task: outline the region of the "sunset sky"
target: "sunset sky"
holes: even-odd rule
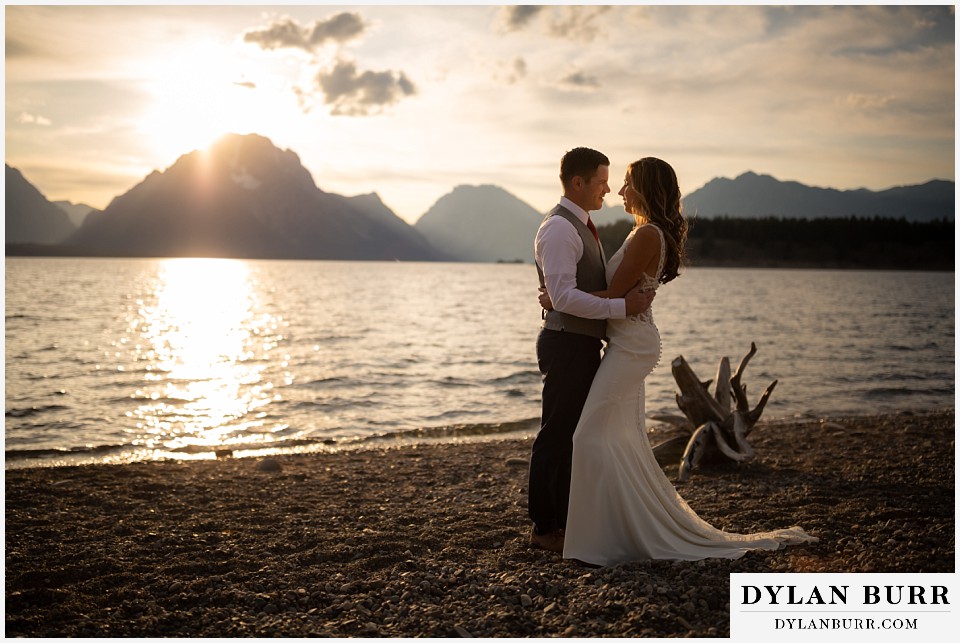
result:
[[[625,164],[642,156],[660,156],[675,165],[685,194],[718,176],[734,177],[748,170],[823,187],[876,189],[955,177],[954,6],[786,6],[431,6],[353,5],[271,6],[9,6],[5,7],[6,162],[18,169],[51,200],[71,200],[102,208],[153,170],[164,170],[185,152],[204,147],[226,132],[258,133],[297,153],[321,189],[347,195],[376,191],[399,215],[412,223],[455,185],[491,183],[504,187],[542,212],[559,197],[558,163],[563,151],[582,144],[602,150],[612,159],[613,204]]]

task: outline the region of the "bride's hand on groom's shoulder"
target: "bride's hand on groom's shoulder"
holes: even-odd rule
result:
[[[553,309],[552,301],[547,293],[546,288],[541,287],[539,290],[539,295],[538,299],[540,304],[542,308],[549,311]]]

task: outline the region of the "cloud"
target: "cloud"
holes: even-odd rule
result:
[[[593,40],[601,33],[601,28],[597,25],[598,19],[610,10],[611,6],[566,6],[556,8],[556,15],[550,26],[550,33],[556,37],[588,42]]]
[[[492,76],[496,83],[511,85],[526,77],[528,70],[526,60],[520,56],[511,61],[497,61]]]
[[[522,78],[526,76],[527,70],[527,66],[525,60],[522,58],[516,58],[513,64],[513,70],[514,74],[512,77],[514,82],[518,79]]]
[[[892,95],[886,95],[882,96],[858,93],[850,93],[838,101],[841,104],[859,110],[873,110],[886,108],[896,97]]]
[[[575,71],[570,73],[559,81],[561,86],[565,88],[583,91],[587,91],[600,87],[600,82],[598,78],[587,74],[581,71]]]
[[[8,36],[5,40],[5,55],[7,59],[29,56],[37,53],[36,48],[22,41],[22,40]]]
[[[256,89],[256,84],[251,81],[236,81],[232,84],[242,87],[250,89]]]
[[[528,26],[534,18],[544,10],[545,6],[531,5],[513,5],[501,7],[500,19],[507,31],[514,31],[522,29]]]
[[[264,28],[250,30],[245,33],[243,38],[245,42],[257,44],[263,49],[270,50],[285,48],[294,48],[312,52],[328,42],[342,43],[362,35],[367,25],[358,13],[342,12],[324,20],[319,20],[308,26],[302,26],[290,17],[273,21],[270,25]]]
[[[599,18],[611,10],[610,6],[561,6],[555,7],[523,5],[501,7],[499,20],[504,30],[508,32],[519,31],[530,27],[537,17],[542,15],[551,17],[547,30],[548,34],[557,38],[589,42],[596,38],[600,33]]]
[[[17,123],[25,124],[43,126],[49,126],[53,124],[48,118],[38,115],[31,114],[23,111],[17,118]]]
[[[368,71],[358,72],[355,62],[339,60],[333,69],[320,72],[316,78],[318,87],[324,93],[324,103],[333,106],[331,113],[335,115],[361,116],[379,113],[385,107],[396,103],[403,98],[417,94],[416,87],[403,72],[385,71]]]

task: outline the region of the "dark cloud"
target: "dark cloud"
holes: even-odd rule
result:
[[[539,15],[548,16],[550,22],[545,27],[547,34],[555,37],[589,42],[600,34],[602,22],[600,18],[610,10],[611,6],[558,6],[517,5],[501,7],[499,17],[503,29],[508,32],[519,31],[530,26]]]
[[[38,53],[34,47],[28,44],[14,38],[8,36],[5,41],[5,55],[7,59],[29,56]]]
[[[558,15],[551,24],[550,30],[551,34],[558,37],[590,42],[600,34],[599,19],[610,10],[611,6],[566,6],[557,8]]]
[[[494,80],[498,83],[514,84],[518,82],[527,75],[527,63],[521,56],[511,61],[499,61],[493,73]]]
[[[386,71],[368,71],[358,72],[355,62],[340,60],[332,70],[321,72],[317,77],[317,83],[324,96],[324,102],[332,107],[332,114],[339,115],[362,116],[380,112],[385,107],[398,102],[402,98],[416,94],[416,87],[402,72]]]
[[[512,31],[518,30],[527,26],[535,16],[539,14],[546,7],[535,5],[512,5],[501,8],[501,18],[507,30]]]
[[[590,76],[581,71],[575,71],[561,79],[560,84],[566,86],[576,89],[587,90],[600,87],[600,81],[594,76]]]
[[[327,19],[315,21],[312,25],[302,26],[291,18],[275,20],[265,28],[249,30],[244,35],[244,41],[256,44],[266,50],[285,48],[296,48],[311,52],[328,42],[344,42],[359,36],[365,31],[366,24],[358,13],[342,12]]]
[[[527,72],[527,68],[526,61],[522,58],[516,58],[513,64],[514,77],[517,79],[525,77]]]

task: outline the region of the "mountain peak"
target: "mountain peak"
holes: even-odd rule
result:
[[[5,163],[5,243],[33,243],[48,244],[61,242],[74,232],[76,227],[69,219],[67,213],[52,203],[15,168]]]
[[[543,215],[503,188],[493,185],[464,185],[457,185],[453,190],[439,199],[415,224],[415,228],[437,248],[458,258],[470,261],[510,261],[519,260],[531,261],[533,257],[533,240]]]
[[[163,172],[154,173],[125,194],[118,197],[94,220],[86,222],[72,239],[75,244],[106,255],[239,257],[246,258],[431,260],[441,257],[418,233],[388,210],[375,194],[364,198],[369,207],[361,207],[359,202],[320,190],[294,152],[277,148],[268,138],[254,134],[225,134],[209,148],[184,155]]]

